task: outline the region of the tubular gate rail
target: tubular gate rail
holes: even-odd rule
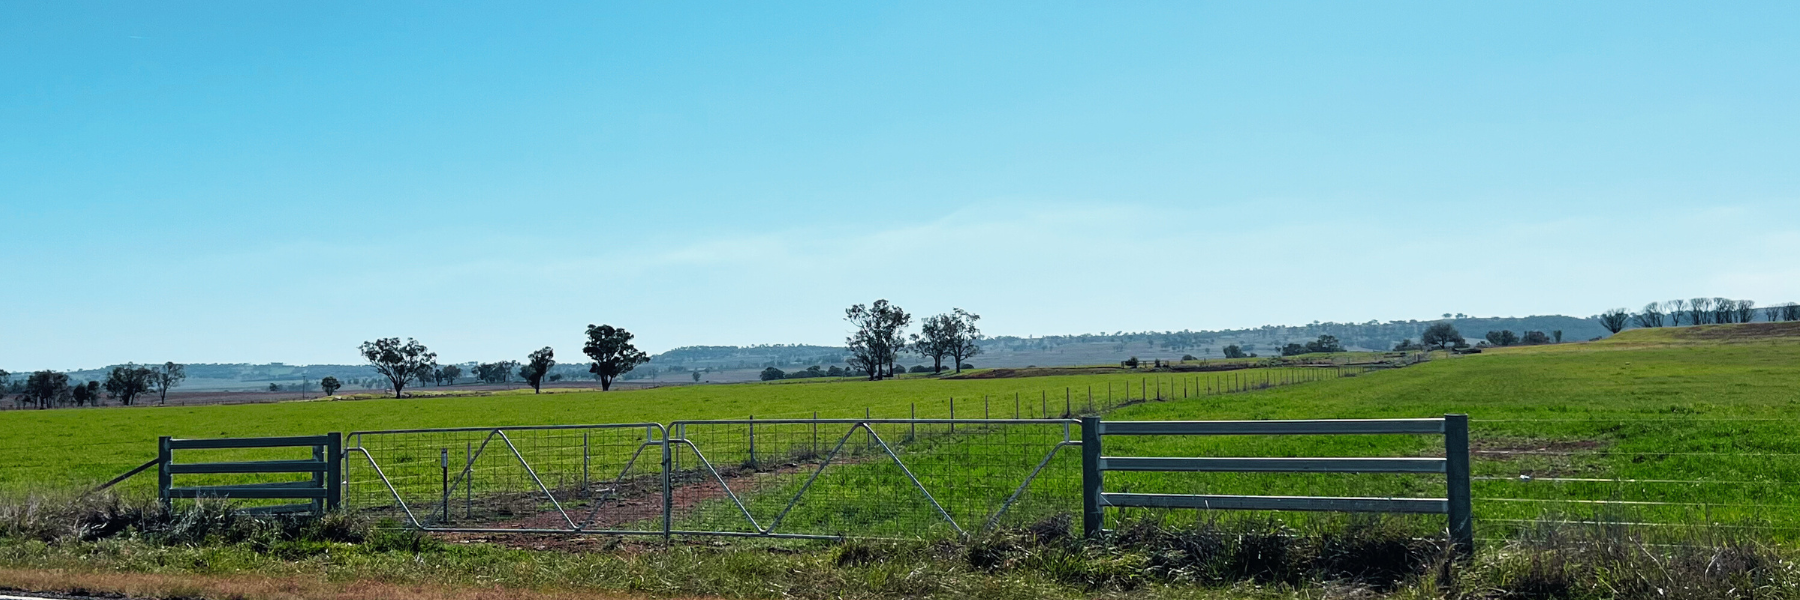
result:
[[[1091,537],[1103,531],[1105,507],[1186,508],[1209,510],[1270,510],[1447,514],[1450,538],[1460,551],[1469,552],[1473,547],[1472,512],[1467,415],[1449,415],[1435,419],[1211,421],[1103,421],[1097,417],[1082,418],[1084,532]],[[1445,498],[1400,498],[1109,493],[1104,490],[1104,473],[1108,471],[1315,473],[1444,473],[1447,481]],[[1208,436],[1235,435],[1354,435],[1359,434],[1425,434],[1445,436],[1445,458],[1116,457],[1103,455],[1103,437],[1110,435],[1162,436],[1177,435]]]
[[[166,436],[159,438],[158,473],[158,497],[165,504],[177,498],[300,499],[309,503],[256,507],[248,510],[260,512],[310,512],[316,515],[339,507],[341,479],[342,435],[334,432],[324,435],[283,437],[197,439],[176,439]],[[257,449],[311,447],[311,459],[186,463],[176,462],[174,452],[180,450]],[[285,482],[176,487],[172,484],[174,476],[191,474],[234,475],[279,474],[311,474],[311,479]],[[122,477],[107,484],[117,483]]]

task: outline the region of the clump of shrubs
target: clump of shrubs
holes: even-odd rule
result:
[[[1294,585],[1323,581],[1348,583],[1378,591],[1389,591],[1428,573],[1447,556],[1444,544],[1416,536],[1413,530],[1382,518],[1353,519],[1346,524],[1311,532],[1300,532],[1277,520],[1211,520],[1186,528],[1169,528],[1147,521],[1128,524],[1097,539],[1083,539],[1072,534],[1072,522],[1065,516],[980,538],[970,543],[965,556],[969,566],[986,571],[1025,570],[1041,572],[1059,582],[1094,589],[1132,589],[1148,583],[1227,585],[1241,582]]]
[[[0,500],[0,538],[25,539],[50,543],[95,541],[116,538],[133,539],[160,545],[189,545],[244,544],[259,552],[272,552],[288,558],[312,554],[330,544],[367,544],[372,550],[409,549],[417,552],[438,542],[419,533],[390,526],[378,526],[345,513],[333,513],[318,517],[291,515],[264,515],[247,513],[222,500],[202,500],[167,508],[153,498],[126,498],[109,493],[78,497],[38,495]]]

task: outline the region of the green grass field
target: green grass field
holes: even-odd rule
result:
[[[1178,398],[1123,407],[1106,418],[1132,420],[1426,417],[1458,412],[1474,418],[1477,516],[1493,526],[1556,512],[1585,516],[1601,510],[1635,521],[1800,527],[1800,440],[1788,432],[1800,398],[1800,334],[1778,324],[1631,331],[1603,342],[1503,349],[1399,369],[1240,393],[1178,399],[1234,375],[1284,381],[1307,369],[1277,369],[1194,377],[1069,376],[989,379],[799,382],[682,387],[628,392],[296,403],[190,408],[92,409],[0,413],[0,430],[19,442],[0,450],[0,485],[11,490],[77,485],[105,478],[151,457],[155,435],[205,437],[429,427],[629,422],[719,418],[846,417],[905,417],[916,402],[920,417],[947,417],[950,397],[957,397],[957,416],[968,418],[990,417],[1012,417],[1016,393],[1021,415],[1062,414],[1065,391],[1076,408],[1086,404],[1089,385],[1103,405],[1109,384],[1115,400],[1130,394]],[[1396,496],[1441,496],[1442,477],[1391,475],[1111,474],[1107,486],[1111,491]],[[1108,439],[1107,454],[1155,456],[1417,456],[1441,450],[1441,440],[1426,436],[1275,437]],[[994,493],[1021,477],[1029,450],[997,459],[992,443],[967,433],[905,450],[927,478],[949,488],[981,459],[993,462],[960,507],[992,506]],[[820,522],[897,525],[924,507],[911,495],[889,491],[859,496],[819,494],[836,502],[795,509]],[[805,478],[789,473],[756,487],[748,502],[765,522]],[[879,460],[845,465],[841,487],[826,478],[823,491],[894,477]],[[713,443],[714,463],[741,464],[743,449]],[[694,510],[714,521],[732,518],[714,499]],[[842,501],[882,506],[888,511],[846,512]],[[1039,448],[1055,440],[1020,436],[1017,446]],[[961,522],[976,516],[981,509],[949,507]],[[431,480],[429,467],[412,477]]]
[[[954,380],[906,378],[876,382],[799,380],[759,383],[671,387],[632,391],[532,394],[528,391],[490,396],[299,402],[196,407],[95,408],[0,412],[0,432],[15,441],[0,448],[0,489],[88,484],[109,478],[154,457],[157,436],[208,437],[318,434],[326,432],[446,427],[649,422],[666,423],[673,420],[765,418],[841,417],[907,417],[915,404],[919,418],[949,417],[952,397],[958,418],[1011,417],[1015,409],[1026,418],[1063,414],[1065,402],[1083,406],[1091,390],[1096,403],[1106,403],[1109,385],[1115,401],[1127,397],[1158,396],[1182,396],[1182,380],[1188,381],[1190,395],[1202,387],[1230,386],[1233,376],[1242,382],[1321,375],[1310,369],[1265,369],[1185,378],[1166,374]]]

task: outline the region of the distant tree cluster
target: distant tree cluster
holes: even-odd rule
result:
[[[1292,356],[1311,353],[1327,353],[1344,352],[1345,348],[1334,335],[1322,335],[1317,339],[1304,344],[1294,343],[1289,343],[1281,349],[1283,356]]]
[[[111,367],[103,380],[76,381],[67,374],[48,370],[33,372],[21,382],[13,382],[10,373],[0,369],[0,396],[10,392],[18,405],[45,409],[61,406],[102,406],[106,398],[116,400],[119,404],[128,406],[136,404],[143,398],[154,395],[165,404],[170,389],[180,386],[186,377],[183,365],[169,362],[159,366],[143,366],[133,363]]]
[[[479,363],[473,370],[474,377],[481,382],[491,384],[501,384],[510,382],[512,376],[521,365],[515,361],[500,361],[493,363]]]
[[[828,368],[817,365],[813,365],[804,369],[787,371],[774,367],[768,367],[762,370],[759,375],[760,379],[764,381],[787,379],[797,379],[827,377],[846,377],[854,374],[849,370],[835,365]]]
[[[1509,330],[1491,331],[1486,333],[1485,338],[1486,344],[1493,346],[1534,345],[1541,345],[1554,343],[1551,336],[1541,331],[1526,331],[1522,337]],[[1560,342],[1560,331],[1557,331],[1558,337],[1557,342]]]

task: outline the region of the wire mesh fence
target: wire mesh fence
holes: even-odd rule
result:
[[[421,529],[615,533],[662,533],[664,520],[663,427],[657,424],[631,424],[441,429],[356,432],[349,435],[345,469],[345,506],[350,510],[377,518],[390,518]]]
[[[1080,439],[1075,420],[829,419],[675,422],[671,427],[673,531],[678,534],[813,536],[928,537],[973,534],[1000,526],[1017,526],[1079,513],[1080,455],[1070,448]]]

